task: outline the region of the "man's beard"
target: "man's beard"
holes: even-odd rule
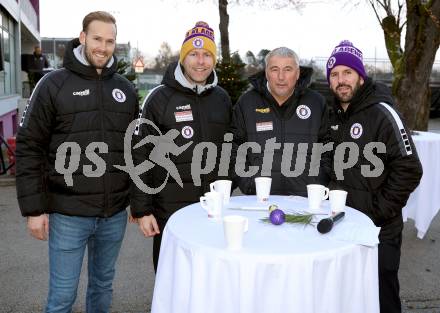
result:
[[[108,58],[106,62],[101,65],[102,64],[96,64],[98,63],[94,62],[92,53],[93,52],[89,51],[87,44],[84,45],[85,52],[84,54],[86,59],[90,65],[97,69],[104,69],[110,61],[111,57]]]
[[[357,92],[361,86],[360,81],[361,80],[358,80],[355,85],[353,89],[352,88],[350,85],[344,84],[339,84],[333,92],[336,97],[340,102],[341,103],[350,103]],[[340,96],[337,91],[339,87],[347,87],[352,91],[343,95],[345,96]]]

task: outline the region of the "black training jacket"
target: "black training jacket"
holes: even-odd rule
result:
[[[129,192],[130,180],[128,174],[115,168],[114,165],[124,165],[124,135],[130,122],[136,118],[139,110],[136,92],[132,84],[124,77],[116,73],[117,63],[114,57],[111,66],[102,70],[102,74],[98,75],[95,68],[85,65],[78,60],[73,51],[79,44],[79,39],[74,39],[68,44],[64,58],[64,68],[49,73],[40,80],[32,94],[21,121],[17,137],[17,196],[22,215],[33,216],[54,212],[74,216],[108,217],[126,208],[129,202]],[[98,166],[86,157],[86,149],[92,142],[105,142],[109,152],[93,150],[105,163]],[[62,144],[69,142],[76,143],[80,148],[80,154],[72,155],[72,150],[67,150],[66,162],[60,163],[63,158],[59,153],[58,171],[55,165],[58,150]],[[67,168],[74,168],[72,160],[79,156],[79,163],[72,175],[72,186],[60,172]],[[86,177],[85,172],[93,172],[86,175],[98,177]]]
[[[150,155],[153,148],[159,144],[147,144],[133,150],[134,159],[136,165],[146,160],[150,161],[154,166],[146,171],[141,177],[144,184],[155,191],[146,192],[133,183],[133,191],[132,216],[139,217],[152,214],[156,217],[166,219],[177,210],[192,203],[199,201],[199,197],[209,190],[209,184],[219,178],[228,179],[228,169],[226,165],[226,172],[219,173],[218,166],[224,136],[228,129],[231,121],[232,107],[230,99],[225,90],[218,86],[215,71],[210,75],[205,86],[192,89],[188,86],[184,87],[183,71],[181,65],[173,62],[168,68],[165,74],[161,85],[152,90],[144,102],[142,110],[142,117],[152,121],[155,126],[151,127],[147,124],[140,124],[135,144],[147,136],[159,136],[158,129],[162,135],[166,135],[170,131],[175,130],[174,143],[180,147],[193,142],[177,154],[168,153],[169,160],[174,164],[182,183],[181,187],[170,174],[167,180],[167,171],[160,165],[155,162],[154,157],[164,160],[164,156]],[[191,174],[191,166],[193,157],[202,157],[201,168],[212,169],[207,173],[201,173],[194,169],[193,173],[198,177],[200,174],[200,182],[195,181]],[[194,150],[197,144],[203,142],[211,143],[217,150],[213,158],[209,158],[207,165],[206,150]]]
[[[244,177],[237,172],[237,165],[234,169],[235,181],[244,194],[255,194],[255,187],[254,178],[258,176],[272,176],[271,194],[286,195],[297,195],[306,196],[306,184],[321,183],[325,173],[323,169],[319,172],[319,176],[309,173],[311,162],[312,147],[314,143],[328,143],[328,109],[324,99],[321,95],[307,87],[311,79],[312,68],[300,67],[300,75],[293,94],[280,108],[268,90],[265,73],[261,72],[250,78],[252,88],[240,97],[234,109],[232,128],[234,147],[233,151],[234,165],[240,162],[240,157],[236,158],[239,146],[246,142],[255,142],[261,147],[261,151],[247,151],[245,164],[247,172],[249,166],[258,168],[257,172],[248,177]],[[274,152],[270,172],[262,172],[263,159],[266,143],[270,138],[280,145]],[[286,166],[282,173],[281,167],[283,152]],[[328,162],[328,153],[323,155],[322,162]],[[297,150],[301,142],[307,148],[304,150]],[[301,153],[305,158],[305,162],[300,161],[301,157],[297,160],[297,158]],[[319,168],[319,162],[313,168]],[[270,159],[270,154],[266,154],[266,157]]]
[[[335,142],[335,146],[342,143],[355,143],[359,152],[359,157],[352,167],[344,170],[338,178],[335,171],[333,171],[330,189],[342,189],[348,191],[347,205],[357,209],[370,217],[377,226],[381,227],[380,237],[381,241],[393,238],[399,235],[403,228],[402,209],[405,205],[410,194],[418,185],[422,175],[422,167],[409,131],[402,121],[399,114],[393,106],[394,102],[388,88],[378,83],[374,83],[368,78],[355,95],[345,113],[336,101],[330,115],[332,140]],[[374,142],[383,143],[386,148],[385,151],[374,150],[374,155],[382,161],[384,167],[380,175],[376,174],[371,177],[365,174],[367,169],[374,170],[376,166],[371,162],[372,158],[364,153],[365,146]],[[348,151],[343,159],[347,161]]]

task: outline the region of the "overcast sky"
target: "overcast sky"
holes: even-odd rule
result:
[[[343,7],[342,3],[347,1],[318,1],[307,6],[300,12],[293,10],[271,10],[245,6],[229,5],[230,24],[229,28],[231,52],[238,50],[242,56],[249,50],[257,54],[262,48],[271,49],[281,46],[286,46],[295,50],[302,58],[327,57],[338,42],[345,39],[351,40],[363,52],[365,57],[387,58],[382,31],[371,8],[364,3],[355,8],[349,6]],[[194,0],[79,0],[71,1],[49,0],[40,0],[41,37],[77,37],[81,29],[82,18],[90,11],[103,10],[111,12],[117,18],[119,43],[130,42],[133,47],[137,46],[149,57],[155,56],[162,42],[167,41],[175,51],[179,50],[186,31],[194,26],[196,21],[204,20],[214,29],[217,45],[220,38],[218,27],[219,22],[217,1],[207,0],[198,3]]]

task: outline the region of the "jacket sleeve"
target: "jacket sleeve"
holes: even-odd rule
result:
[[[410,195],[418,185],[423,173],[421,164],[418,157],[417,152],[409,131],[403,124],[396,111],[388,106],[383,124],[379,129],[379,141],[384,143],[386,147],[385,168],[387,175],[379,190],[373,194],[373,215],[379,223],[384,223],[388,220],[401,214],[402,209],[405,205]]]
[[[248,141],[247,136],[245,120],[242,109],[241,97],[233,108],[232,121],[230,131],[233,135],[232,149],[231,156],[231,169],[233,184],[234,186],[238,186],[241,191],[245,194],[250,194],[254,192],[255,186],[253,177],[242,177],[237,174],[235,169],[237,161],[244,157],[237,154],[239,146],[244,143]],[[245,165],[245,169],[249,164],[249,162],[246,154]]]
[[[38,216],[46,212],[47,208],[46,185],[45,179],[46,175],[46,169],[45,165],[47,161],[49,146],[52,130],[55,124],[56,114],[55,97],[58,89],[51,80],[49,74],[41,79],[35,88],[23,113],[20,123],[16,141],[16,181],[17,197],[22,216]]]
[[[130,199],[131,215],[136,218],[142,217],[148,215],[154,214],[153,199],[153,194],[147,190],[152,188],[153,178],[151,169],[147,170],[144,168],[139,176],[141,182],[131,181],[130,192]],[[132,152],[133,162],[135,167],[144,162],[148,165],[149,155],[152,148],[152,144],[147,143],[135,149],[134,146],[147,136],[152,135],[156,136],[159,135],[155,129],[155,127],[148,123],[141,123],[139,119],[138,125],[133,136],[132,145]],[[147,119],[152,122],[157,126],[159,125],[160,116],[162,115],[161,107],[164,108],[164,100],[160,100],[163,96],[156,94],[157,90],[153,90],[145,99],[139,115],[140,118]]]

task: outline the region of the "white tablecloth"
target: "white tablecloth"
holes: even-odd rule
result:
[[[168,222],[163,234],[158,270],[156,277],[152,307],[152,313],[259,313],[313,313],[346,313],[350,312],[363,313],[379,313],[378,284],[377,246],[369,247],[332,239],[331,233],[324,235],[318,233],[315,227],[309,226],[286,224],[277,226],[261,222],[260,218],[267,216],[268,212],[254,211],[240,211],[225,209],[222,215],[241,215],[249,217],[249,230],[244,236],[243,249],[238,252],[226,251],[222,221],[210,219],[198,203],[184,208],[175,213]],[[307,199],[299,197],[300,201],[289,197],[271,196],[269,203],[276,203],[281,208],[293,208],[301,210],[307,207]],[[353,223],[370,226],[374,224],[363,214],[347,207],[345,219],[340,223]],[[255,196],[232,197],[229,207],[257,204]]]
[[[403,209],[403,217],[405,222],[409,218],[413,219],[418,232],[417,236],[422,240],[430,225],[432,220],[438,212],[440,207],[440,134],[425,132],[417,132],[418,135],[412,135],[423,169],[423,176],[419,185],[409,198],[407,204]]]

